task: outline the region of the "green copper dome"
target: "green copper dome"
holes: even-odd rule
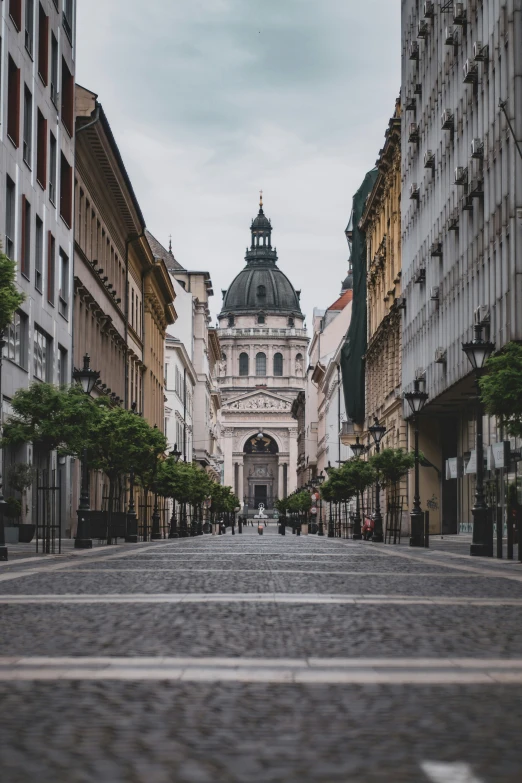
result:
[[[229,315],[257,313],[261,311],[268,314],[302,315],[299,300],[299,294],[285,275],[277,266],[277,251],[272,248],[271,239],[272,228],[271,221],[264,215],[262,199],[259,212],[251,225],[252,243],[245,256],[246,266],[236,277],[224,295],[221,317]]]

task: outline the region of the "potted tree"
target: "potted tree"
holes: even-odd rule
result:
[[[5,540],[7,544],[19,544],[19,523],[22,507],[22,505],[20,501],[11,496],[6,498],[5,503],[3,506],[4,526]]]

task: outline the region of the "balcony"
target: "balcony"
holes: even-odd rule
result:
[[[243,328],[239,327],[237,328],[232,328],[218,329],[218,335],[220,339],[227,337],[237,338],[248,337],[272,337],[276,338],[287,337],[292,337],[307,338],[307,330],[295,328]]]

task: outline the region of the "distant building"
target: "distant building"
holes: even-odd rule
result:
[[[292,415],[292,405],[297,394],[304,389],[308,340],[297,292],[277,264],[277,251],[272,246],[272,224],[265,215],[261,201],[259,212],[251,225],[251,245],[246,254],[246,265],[224,293],[218,332],[222,350],[218,381],[223,401],[221,413],[224,455],[224,482],[233,487],[240,498],[245,498],[250,508],[258,507],[261,502],[270,509],[277,497],[285,497],[295,489],[297,481],[297,427]]]
[[[216,380],[221,352],[216,330],[210,326],[209,298],[213,295],[212,282],[208,272],[187,270],[175,259],[171,246],[168,251],[147,231],[148,239],[156,259],[161,259],[168,270],[176,295],[177,322],[168,327],[165,346],[166,412],[165,427],[170,450],[176,445],[182,454],[181,459],[188,462],[196,461],[217,481],[222,481],[222,460],[218,414],[221,402]]]

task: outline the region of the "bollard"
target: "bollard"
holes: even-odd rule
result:
[[[424,513],[424,547],[428,549],[430,545],[430,541],[429,518],[429,510]]]

